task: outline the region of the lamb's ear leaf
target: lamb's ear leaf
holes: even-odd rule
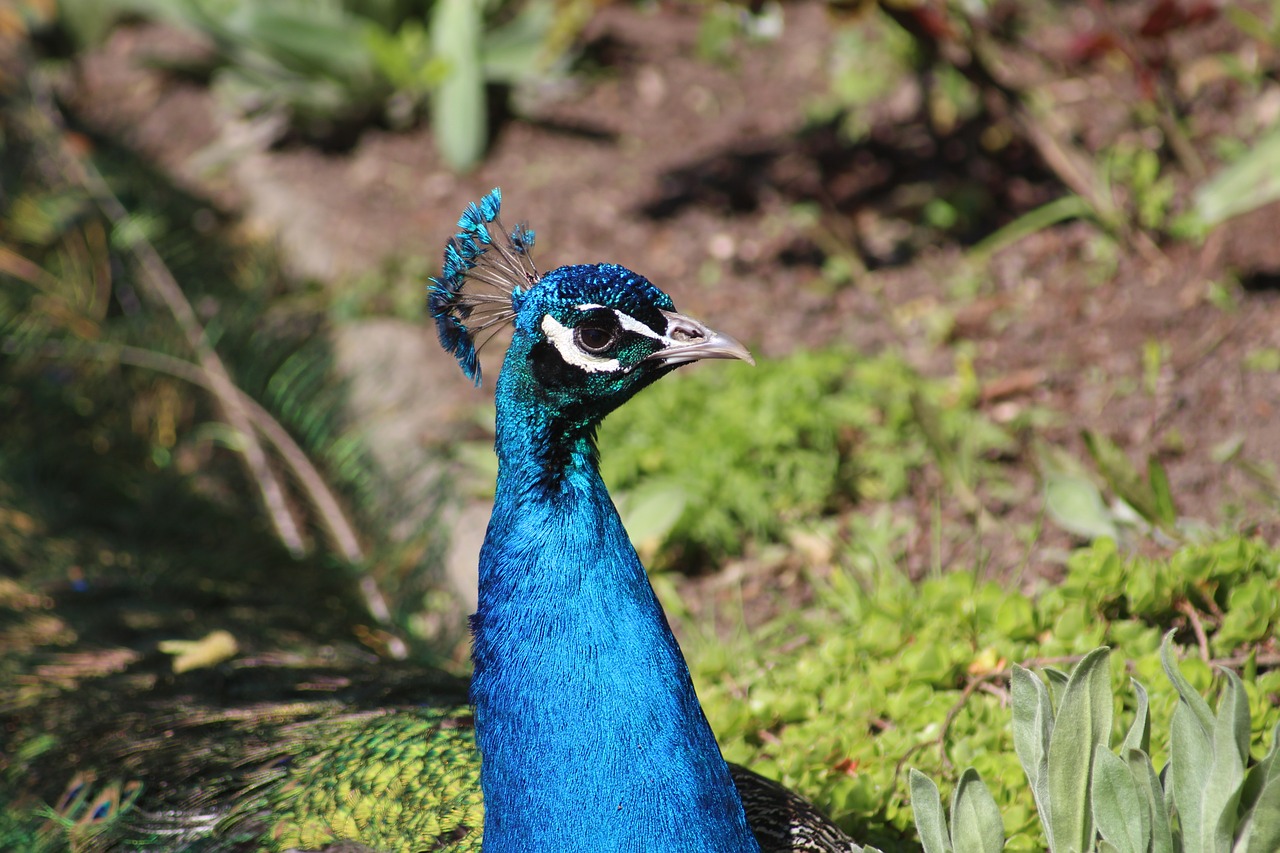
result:
[[[911,801],[916,828],[924,853],[952,853],[938,788],[931,779],[913,767],[909,773]]]
[[[968,768],[962,774],[953,793],[951,820],[951,838],[955,853],[1001,853],[1004,846],[1003,822],[999,809],[991,793],[974,768]]]
[[[1108,746],[1113,714],[1109,667],[1109,649],[1102,647],[1089,653],[1074,668],[1063,691],[1050,740],[1048,763],[1048,790],[1051,807],[1052,838],[1054,850],[1090,850],[1093,846],[1095,831],[1090,800],[1090,787],[1095,751],[1098,745]]]

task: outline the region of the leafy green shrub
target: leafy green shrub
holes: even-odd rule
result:
[[[1160,657],[1165,673],[1179,695],[1169,739],[1170,761],[1158,775],[1150,757],[1150,717],[1146,689],[1135,679],[1136,713],[1117,754],[1111,751],[1113,700],[1106,647],[1086,655],[1069,675],[1048,669],[1049,685],[1016,664],[1011,675],[1014,746],[1028,778],[1050,851],[1113,851],[1117,853],[1217,853],[1270,853],[1280,846],[1280,766],[1275,759],[1280,742],[1274,735],[1269,753],[1250,767],[1251,719],[1248,696],[1239,676],[1225,668],[1217,714],[1183,676],[1171,651],[1172,630],[1161,645]],[[944,829],[938,788],[920,772],[911,772],[912,802],[925,853],[998,853],[1003,847],[1003,826],[998,807],[972,768],[963,773],[953,798],[950,830]]]
[[[1055,670],[1080,660],[1104,643],[1118,650],[1110,667],[1099,665],[1091,678],[1109,677],[1119,720],[1150,714],[1152,732],[1169,732],[1182,691],[1162,674],[1161,637],[1173,626],[1186,628],[1192,611],[1206,634],[1209,650],[1240,670],[1249,716],[1248,743],[1261,754],[1280,718],[1274,697],[1280,690],[1280,672],[1254,663],[1253,653],[1269,649],[1275,616],[1257,616],[1280,583],[1280,550],[1244,537],[1230,536],[1213,543],[1187,545],[1163,557],[1124,555],[1105,539],[1072,553],[1064,583],[1034,596],[965,572],[950,572],[914,585],[892,568],[903,542],[887,544],[888,559],[873,562],[874,569],[838,568],[815,580],[817,601],[801,612],[789,606],[772,622],[736,640],[713,636],[686,622],[682,629],[701,699],[728,759],[744,763],[804,792],[864,840],[889,851],[915,849],[906,766],[944,780],[947,796],[959,778],[954,768],[974,767],[1001,812],[1007,851],[1044,851],[1046,840],[1020,764],[1017,729],[1009,729],[1008,698],[1016,699],[1029,687],[1013,662],[1047,668],[1050,694],[1061,708],[1065,680]],[[1214,670],[1194,652],[1184,653],[1180,671],[1197,692],[1211,688]],[[1169,762],[1169,740],[1154,737],[1142,747],[1156,768]],[[839,559],[847,566],[862,566],[861,543],[855,541]],[[1142,694],[1126,687],[1131,676],[1149,687],[1144,712]],[[983,810],[970,790],[961,807]],[[1248,617],[1237,616],[1235,608],[1246,601]]]
[[[1111,540],[1101,540],[1091,548],[1071,555],[1063,585],[1045,594],[1045,599],[1082,603],[1089,612],[1117,616],[1140,613],[1157,624],[1167,624],[1188,603],[1194,604],[1211,624],[1210,650],[1217,655],[1228,655],[1236,649],[1267,637],[1280,614],[1280,598],[1276,586],[1280,571],[1280,554],[1253,540],[1234,538],[1181,549],[1166,559],[1121,555]]]
[[[631,490],[642,489],[658,503],[682,507],[665,539],[670,555],[716,558],[741,553],[746,537],[775,542],[797,521],[819,517],[867,500],[888,501],[904,494],[913,475],[937,457],[939,441],[975,459],[1007,444],[1003,433],[972,410],[970,401],[951,391],[946,383],[920,377],[897,355],[863,357],[841,347],[763,361],[753,370],[701,371],[659,383],[610,417],[602,429],[604,479],[625,506]],[[628,516],[628,528],[635,536],[638,528]],[[930,423],[924,425],[921,412],[929,412]]]

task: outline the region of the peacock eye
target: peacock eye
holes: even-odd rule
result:
[[[621,329],[615,316],[610,311],[587,318],[574,329],[574,343],[583,351],[594,355],[598,355],[608,350],[617,342]]]

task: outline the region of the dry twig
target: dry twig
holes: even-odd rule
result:
[[[306,552],[301,532],[287,505],[285,492],[253,430],[239,391],[212,345],[182,289],[153,245],[141,235],[130,234],[128,212],[92,162],[75,156],[64,144],[64,135],[59,132],[65,123],[44,79],[39,73],[32,75],[31,83],[35,115],[41,124],[39,136],[51,141],[50,150],[56,152],[57,165],[67,180],[85,190],[119,234],[127,237],[127,247],[139,266],[144,289],[165,306],[178,325],[196,357],[198,365],[224,419],[238,437],[241,457],[279,539],[296,558]]]
[[[194,363],[130,346],[115,348],[113,354],[119,361],[159,370],[209,390],[223,418],[237,436],[239,455],[268,515],[279,540],[297,558],[307,552],[301,530],[288,505],[285,489],[257,436],[260,432],[274,447],[306,495],[337,550],[348,563],[357,564],[366,558],[356,533],[338,501],[308,457],[275,418],[235,384],[175,277],[152,244],[143,236],[129,233],[129,213],[92,162],[67,151],[61,129],[66,125],[44,78],[36,74],[30,75],[36,134],[49,141],[48,148],[56,153],[57,166],[67,180],[85,190],[119,235],[127,237],[126,247],[138,264],[145,291],[165,306],[181,330],[196,359]],[[388,604],[374,580],[365,574],[359,584],[370,614],[387,629],[391,618]],[[408,656],[405,641],[388,631],[387,649],[396,658]]]
[[[1211,660],[1211,653],[1206,632],[1196,609],[1188,600],[1184,599],[1176,603],[1176,609],[1187,616],[1198,643],[1201,659],[1207,663]]]

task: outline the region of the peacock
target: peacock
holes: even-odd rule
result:
[[[635,271],[610,263],[568,265],[540,274],[531,257],[535,233],[522,223],[507,231],[500,223],[501,192],[497,188],[465,209],[427,296],[440,341],[479,386],[479,349],[495,332],[510,326],[511,339],[496,386],[496,452],[500,463],[493,511],[480,556],[478,605],[471,621],[474,672],[467,686],[427,669],[396,665],[338,667],[316,660],[260,685],[247,670],[198,703],[186,682],[135,677],[136,708],[104,715],[134,661],[80,661],[76,747],[60,747],[37,709],[47,697],[36,692],[10,707],[0,731],[4,752],[46,769],[61,760],[66,785],[42,807],[18,797],[42,822],[32,841],[50,849],[421,851],[861,851],[860,847],[800,797],[724,759],[696,695],[686,662],[599,473],[596,431],[603,418],[645,387],[685,364],[705,359],[752,359],[736,340],[676,311],[671,298]],[[16,787],[38,791],[46,781],[13,779],[21,767],[0,761]]]

